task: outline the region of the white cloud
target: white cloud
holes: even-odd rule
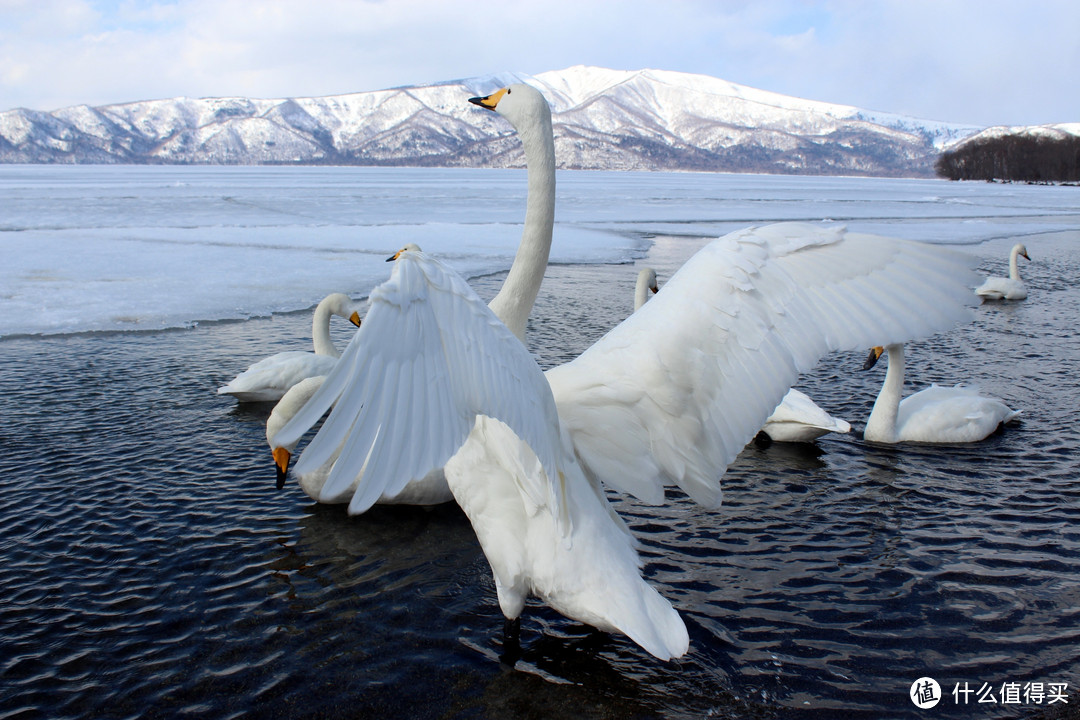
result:
[[[654,68],[702,73],[777,92],[936,119],[980,124],[1073,121],[1080,119],[1080,102],[1071,87],[1073,70],[1080,65],[1075,29],[1080,26],[1080,3],[1064,0],[1027,4],[1009,0],[842,0],[757,2],[549,0],[542,2],[475,0],[467,4],[424,0],[262,0],[93,1],[89,0],[0,0],[0,110],[21,105],[46,110],[79,103],[98,104],[181,95],[277,97],[332,94],[453,79],[507,70],[535,73],[583,63],[621,69]]]

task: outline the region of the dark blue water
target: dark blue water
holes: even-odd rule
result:
[[[972,324],[909,347],[909,387],[969,380],[1024,410],[1023,423],[974,446],[880,448],[853,435],[828,437],[807,448],[748,446],[723,481],[725,505],[708,512],[677,496],[660,509],[616,501],[643,544],[646,574],[685,616],[692,648],[680,662],[660,663],[622,637],[602,635],[536,605],[523,617],[523,656],[512,666],[500,661],[502,623],[489,570],[467,520],[456,508],[379,508],[353,519],[339,506],[317,506],[292,484],[277,492],[263,428],[267,407],[241,407],[214,394],[215,388],[258,357],[309,343],[310,316],[305,313],[156,333],[74,335],[0,340],[0,718],[307,717],[636,717],[1022,717],[1047,708],[1034,702],[957,705],[951,693],[956,684],[991,685],[997,698],[1003,683],[1065,683],[1070,694],[1080,688],[1080,344],[1074,336],[1080,312],[1080,239],[1060,234],[1026,240],[1036,260],[1025,267],[1031,295],[1025,303],[980,308]],[[552,267],[531,324],[530,342],[545,367],[572,357],[630,308],[635,267]],[[832,355],[798,385],[820,404],[862,429],[884,372],[861,373],[862,352]],[[946,697],[932,712],[915,709],[907,690],[922,675],[937,678]],[[983,268],[1002,271],[1004,253],[988,246]],[[665,276],[670,247],[657,246],[653,259]],[[479,283],[489,297],[501,278]]]

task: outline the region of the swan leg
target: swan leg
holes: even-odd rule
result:
[[[521,656],[520,634],[521,624],[520,617],[516,617],[512,619],[507,618],[504,622],[503,633],[503,651],[499,659],[504,663],[510,666],[514,666]]]

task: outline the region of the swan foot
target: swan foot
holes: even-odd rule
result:
[[[517,660],[521,658],[520,634],[521,624],[520,617],[510,619],[506,619],[504,623],[503,634],[503,651],[500,656],[500,660],[511,667],[516,664]]]

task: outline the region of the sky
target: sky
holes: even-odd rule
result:
[[[434,83],[508,71],[533,74],[584,64],[621,70],[654,69],[698,73],[773,92],[931,120],[980,126],[1080,122],[1080,2],[1067,0],[569,0],[438,2],[434,0],[0,0],[0,111],[21,107],[49,111],[78,104],[99,105],[174,97],[311,97]]]

